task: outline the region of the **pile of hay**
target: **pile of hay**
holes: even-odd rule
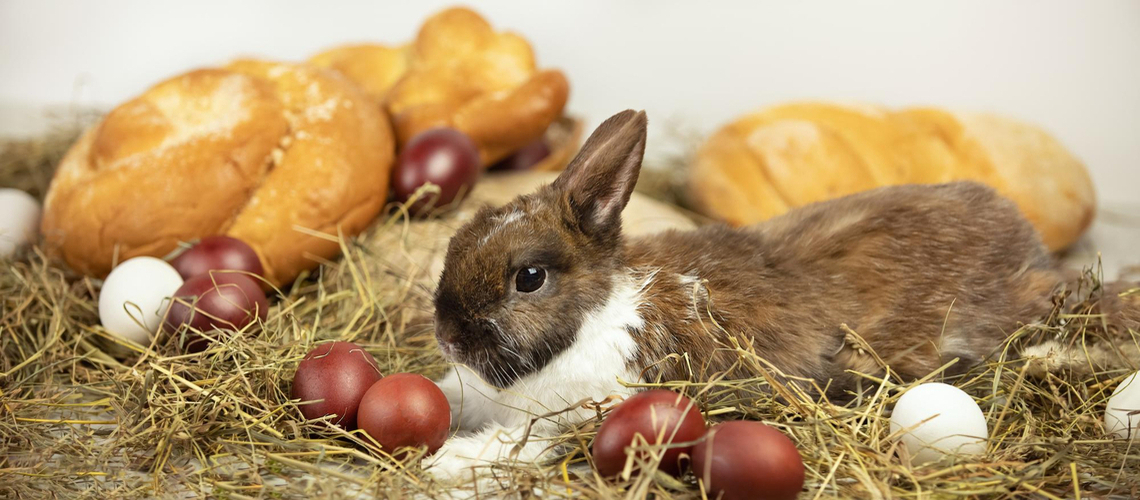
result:
[[[401,463],[370,448],[363,436],[318,423],[306,423],[288,396],[297,361],[318,341],[347,340],[366,346],[385,372],[411,371],[437,377],[446,367],[434,348],[425,290],[414,279],[376,266],[376,253],[397,250],[369,247],[367,236],[342,244],[346,256],[281,294],[258,335],[240,337],[202,354],[182,355],[163,342],[143,351],[117,341],[98,326],[96,283],[54,267],[34,248],[0,265],[0,498],[328,498],[445,496],[447,487],[433,482],[412,458]],[[1102,428],[1106,397],[1126,370],[1077,375],[1058,373],[1039,378],[1026,375],[1028,364],[1003,358],[950,381],[977,396],[991,426],[990,452],[983,460],[918,470],[899,462],[886,416],[903,388],[894,381],[866,377],[867,396],[840,406],[762,380],[665,384],[692,394],[711,418],[762,420],[788,434],[800,449],[807,469],[805,498],[1140,498],[1140,443],[1108,439]],[[601,498],[703,498],[696,479],[650,474],[622,481],[605,481],[591,473],[587,447],[598,422],[588,422],[561,437],[567,453],[552,464],[495,467],[501,486],[522,496]],[[0,186],[21,188],[42,198],[55,163],[77,131],[71,127],[40,140],[0,145]],[[1016,333],[1082,341],[1096,335],[1097,317],[1076,310]],[[757,353],[739,348],[741,363],[758,363]],[[407,224],[397,213],[380,225]],[[944,380],[937,372],[927,380]]]

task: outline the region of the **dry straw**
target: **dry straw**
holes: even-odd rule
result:
[[[376,265],[376,253],[401,250],[369,247],[362,238],[342,242],[345,256],[282,292],[265,323],[202,354],[181,355],[163,337],[144,350],[118,341],[99,327],[96,303],[98,282],[61,271],[34,248],[0,265],[0,498],[291,498],[446,497],[450,489],[431,480],[412,458],[399,462],[370,446],[367,436],[304,420],[289,396],[290,381],[299,360],[315,344],[332,339],[357,342],[374,355],[384,372],[413,371],[436,377],[446,369],[433,344],[426,289],[413,278]],[[833,404],[776,382],[777,378],[650,384],[682,390],[694,396],[710,420],[745,419],[764,421],[789,435],[802,452],[807,470],[804,498],[1140,498],[1140,443],[1107,438],[1103,426],[1105,399],[1127,370],[1035,374],[1030,365],[999,354],[995,360],[949,381],[977,396],[992,432],[986,457],[935,468],[913,468],[900,460],[888,426],[889,410],[905,386],[890,378],[864,377],[866,393],[852,402]],[[695,478],[646,474],[618,481],[604,480],[590,472],[588,446],[598,422],[589,421],[554,440],[560,457],[549,463],[486,466],[491,479],[481,485],[525,496],[592,498],[704,498]],[[42,197],[55,163],[77,132],[72,127],[37,140],[0,144],[0,186],[21,188]],[[1050,338],[1085,346],[1102,334],[1100,317],[1080,307],[1060,308],[1049,320],[1014,332],[1013,339]],[[771,373],[761,354],[744,345],[725,346],[760,373]],[[1097,297],[1099,281],[1090,272],[1085,283],[1096,288],[1081,295]],[[407,224],[403,215],[396,211],[381,226]],[[940,372],[926,380],[945,380]]]

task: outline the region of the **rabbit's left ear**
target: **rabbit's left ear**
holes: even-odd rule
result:
[[[579,227],[590,236],[616,240],[620,233],[620,216],[631,196],[638,177],[644,154],[647,130],[647,117],[643,111],[626,110],[611,117],[601,124],[587,140],[577,155],[553,184],[554,188],[561,193],[577,220]]]

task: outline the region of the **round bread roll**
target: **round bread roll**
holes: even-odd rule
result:
[[[410,46],[390,48],[378,45],[358,45],[336,48],[314,56],[309,62],[338,70],[364,87],[388,112],[393,122],[398,142],[401,146],[421,132],[435,127],[453,127],[470,136],[478,147],[483,165],[488,166],[541,136],[560,116],[568,98],[569,84],[560,70],[537,70],[533,52],[528,42],[517,34],[496,32],[480,15],[470,9],[458,7],[445,10],[427,19]]]
[[[46,197],[42,226],[46,247],[79,272],[104,277],[115,263],[140,255],[163,257],[185,242],[212,235],[227,234],[247,242],[260,255],[268,283],[281,285],[339,253],[338,237],[359,234],[373,219],[385,204],[395,145],[389,123],[358,87],[336,73],[309,66],[239,60],[224,68],[196,70],[165,81],[118,107],[81,137],[61,162]]]
[[[1091,223],[1095,210],[1095,196],[1087,169],[1047,133],[1029,125],[995,115],[954,113],[933,109],[909,109],[895,112],[872,106],[819,103],[796,103],[773,107],[738,119],[713,134],[697,153],[690,174],[690,196],[697,210],[735,225],[752,224],[784,213],[793,208],[886,185],[974,180],[988,184],[1015,201],[1051,250],[1061,250],[1075,242]]]

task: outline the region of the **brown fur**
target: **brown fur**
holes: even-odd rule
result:
[[[954,358],[961,358],[951,371],[961,371],[991,355],[1014,330],[1049,313],[1053,291],[1062,281],[1034,230],[1012,203],[979,183],[887,187],[805,207],[759,225],[737,231],[720,225],[622,241],[619,216],[636,182],[645,145],[645,114],[626,110],[603,123],[556,182],[500,208],[484,210],[452,239],[437,294],[437,336],[444,354],[481,372],[492,383],[502,388],[540,368],[574,342],[585,315],[604,306],[619,279],[643,284],[636,307],[645,324],[631,332],[639,348],[631,364],[648,379],[699,379],[730,370],[737,357],[729,351],[732,336],[788,375],[811,379],[838,392],[851,388],[855,379],[847,370],[878,374],[881,358],[902,378],[919,378]],[[532,294],[515,291],[514,274],[530,265],[544,268],[548,277],[542,288]],[[658,362],[672,354],[688,355],[684,362]],[[732,376],[754,375],[738,369]]]
[[[627,265],[633,269],[658,270],[646,298],[647,323],[661,326],[639,333],[652,348],[641,355],[643,365],[670,353],[685,352],[707,373],[690,374],[682,364],[665,364],[664,379],[699,377],[727,370],[737,356],[724,351],[730,336],[753,342],[756,352],[789,375],[807,377],[824,384],[830,379],[844,389],[847,369],[878,374],[878,362],[868,353],[860,353],[840,325],[847,324],[897,373],[909,378],[921,377],[957,356],[958,369],[967,368],[992,353],[1019,324],[1040,318],[1050,310],[1052,292],[1060,281],[1034,231],[1011,203],[980,184],[956,183],[943,185],[888,187],[806,207],[743,231],[718,226],[633,240],[627,244]],[[694,291],[675,285],[683,275],[709,300],[677,300],[677,295],[691,297]]]

